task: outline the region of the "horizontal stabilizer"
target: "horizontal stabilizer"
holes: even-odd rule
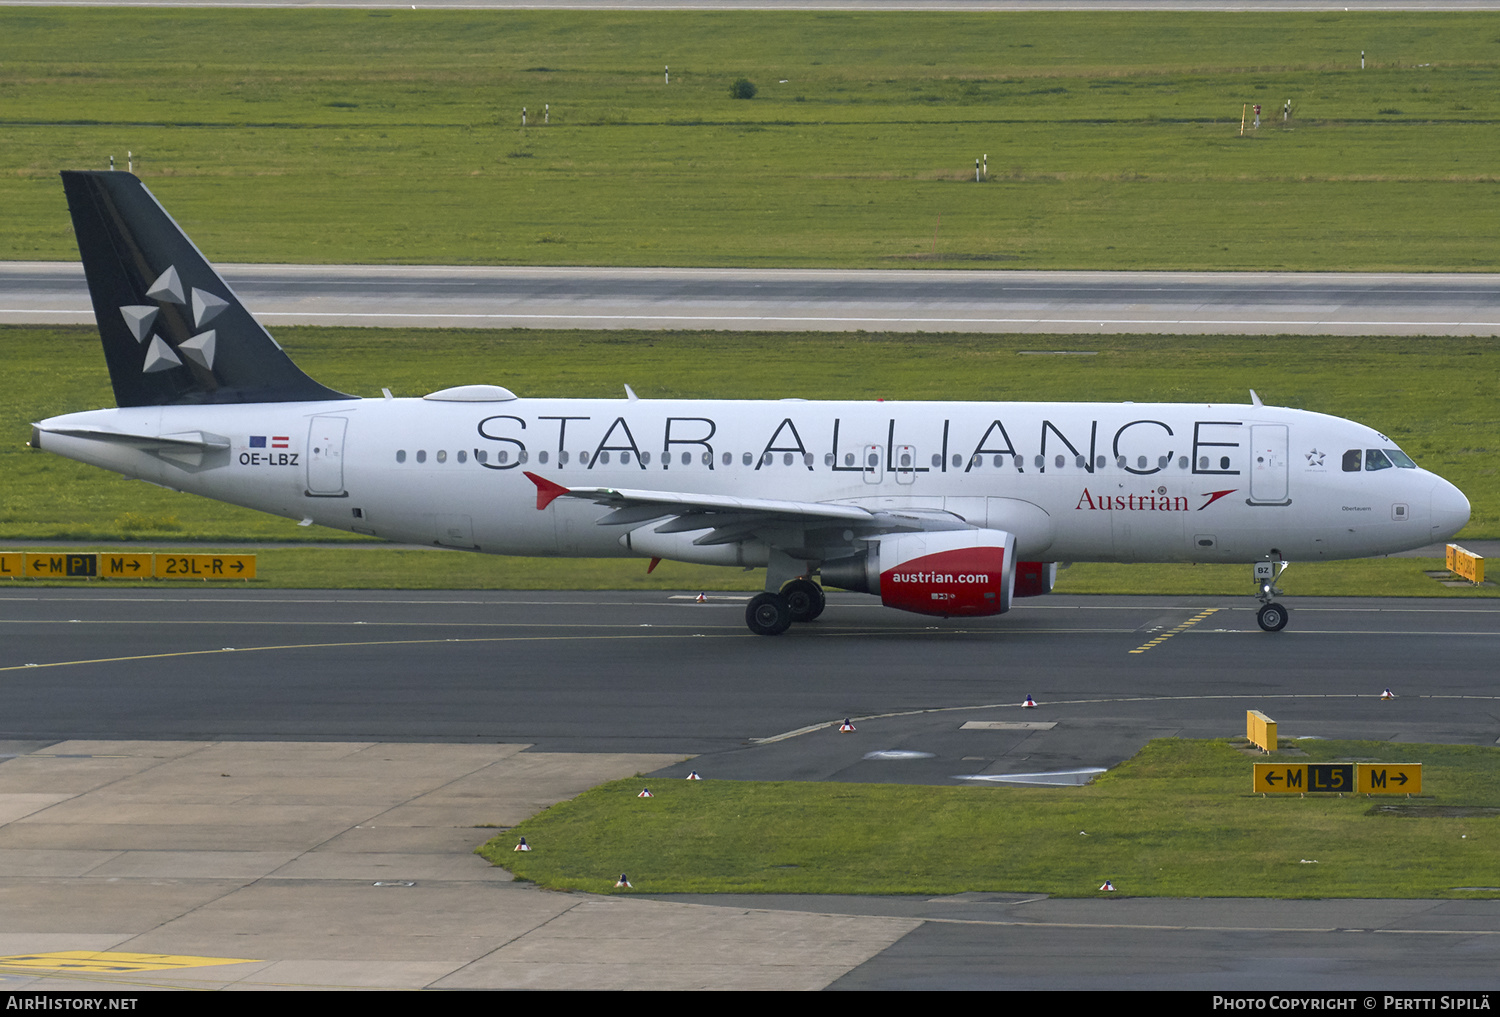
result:
[[[161,435],[134,434],[93,427],[71,426],[44,427],[33,424],[33,446],[40,447],[35,435],[41,433],[114,443],[145,449],[157,449],[172,448],[203,451],[222,451],[231,448],[229,437],[198,431]]]

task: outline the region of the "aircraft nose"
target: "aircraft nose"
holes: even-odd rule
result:
[[[1431,492],[1431,515],[1432,539],[1437,540],[1445,540],[1453,536],[1467,524],[1470,518],[1471,506],[1466,496],[1456,486],[1440,478]]]

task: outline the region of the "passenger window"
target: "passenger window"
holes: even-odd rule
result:
[[[1391,468],[1392,464],[1385,454],[1380,449],[1367,449],[1365,455],[1365,467],[1366,471],[1373,471]]]
[[[425,463],[426,459],[426,450],[418,450],[416,453],[416,461],[419,463]]]
[[[1342,468],[1344,472],[1359,472],[1361,468],[1362,456],[1362,450],[1358,449],[1350,449],[1344,453],[1342,461]]]
[[[396,453],[396,461],[403,464],[406,460],[406,450],[398,450]]]

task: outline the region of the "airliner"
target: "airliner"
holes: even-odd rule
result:
[[[892,608],[951,619],[1002,614],[1015,599],[1050,592],[1060,564],[1078,562],[1183,562],[1252,564],[1260,628],[1279,632],[1289,619],[1275,581],[1288,562],[1378,556],[1447,540],[1468,523],[1470,503],[1454,485],[1420,467],[1388,437],[1363,424],[1315,412],[1265,405],[1252,390],[1249,404],[1038,402],[763,401],[637,398],[627,385],[619,399],[531,398],[496,384],[460,384],[415,398],[360,398],[329,389],[300,371],[140,181],[129,173],[68,171],[62,176],[117,405],[34,423],[30,446],[163,486],[316,524],[403,542],[503,555],[644,558],[765,570],[764,590],[746,606],[751,632],[775,636],[821,615],[827,586],[872,594]]]

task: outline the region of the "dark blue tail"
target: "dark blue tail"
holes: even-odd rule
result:
[[[308,401],[355,398],[324,387],[301,371],[248,311],[139,179],[130,173],[67,171],[61,173],[117,402],[120,407],[179,404]]]

